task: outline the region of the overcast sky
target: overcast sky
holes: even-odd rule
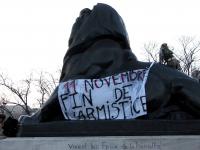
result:
[[[167,42],[170,46],[177,42],[178,38],[183,35],[200,37],[200,21],[199,17],[200,13],[200,3],[196,0],[106,0],[70,0],[12,0],[1,0],[0,3],[0,72],[4,72],[13,78],[23,79],[26,75],[35,70],[42,70],[50,72],[56,71],[60,67],[62,66],[62,61],[69,45],[67,45],[72,25],[79,14],[80,10],[86,7],[91,8],[98,2],[103,2],[109,4],[116,9],[123,19],[127,28],[132,49],[139,59],[143,57],[142,52],[144,43],[148,43],[150,41],[155,41],[159,43]]]

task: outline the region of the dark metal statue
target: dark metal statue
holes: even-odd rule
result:
[[[159,54],[159,61],[160,63],[168,66],[169,67],[179,70],[181,70],[180,61],[175,58],[172,51],[169,49],[167,43],[163,43],[161,46]]]
[[[159,54],[159,62],[162,64],[168,64],[166,63],[170,61],[169,60],[173,57],[173,53],[168,47],[167,43],[163,43],[161,46]]]
[[[129,70],[136,69],[148,68],[151,63],[138,61],[132,50],[131,50],[128,37],[124,23],[122,19],[116,11],[110,6],[103,4],[97,4],[92,10],[84,9],[80,14],[73,26],[69,41],[69,48],[64,58],[62,71],[60,79],[60,82],[76,79],[95,79],[109,76]],[[200,118],[200,85],[195,80],[176,70],[165,66],[159,63],[155,63],[150,70],[145,89],[146,89],[147,99],[147,114],[139,119],[168,119],[172,120],[183,119]],[[20,123],[25,125],[28,124],[32,124],[44,122],[48,122],[65,120],[60,107],[58,99],[58,89],[57,87],[49,99],[37,113],[29,117],[22,117]],[[162,58],[162,61],[171,58],[172,54],[171,52],[167,58]]]
[[[192,77],[198,81],[200,84],[200,70],[194,70],[192,73]]]
[[[76,79],[89,79],[100,78],[127,71],[127,70],[145,68],[150,66],[150,62],[139,62],[130,47],[128,35],[123,21],[117,12],[110,6],[103,4],[97,4],[92,10],[86,9],[82,10],[79,16],[73,26],[69,41],[69,48],[64,58],[62,71],[60,79],[60,82]],[[144,118],[151,119],[177,119],[200,118],[200,85],[195,81],[193,79],[182,73],[173,69],[166,67],[159,63],[154,65],[150,71],[146,85],[147,99],[147,105],[148,115]],[[63,114],[62,114],[58,100],[58,89],[55,89],[54,93],[39,111],[31,117],[22,119],[22,123],[26,124],[38,122],[46,122],[60,120],[64,120]],[[169,50],[168,54],[161,60],[168,61],[174,54]],[[167,44],[163,44],[162,48],[168,48]]]

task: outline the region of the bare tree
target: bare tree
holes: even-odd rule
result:
[[[159,58],[158,60],[159,52],[159,50],[158,45],[154,42],[149,42],[148,44],[144,44],[144,49],[146,53],[146,58],[148,62],[153,62],[151,61],[158,62]]]
[[[176,56],[179,60],[181,63],[182,68],[183,72],[184,72],[188,75],[191,76],[192,71],[197,67],[197,63],[200,59],[198,58],[199,56],[198,57],[200,50],[200,41],[196,41],[194,37],[182,36],[179,40],[180,45],[181,47],[179,51],[180,54],[176,55]]]
[[[39,94],[37,100],[39,102],[40,108],[44,103],[50,96],[56,87],[58,83],[58,79],[54,77],[51,73],[45,72],[41,72],[39,76],[39,78],[35,79],[35,83],[37,90],[37,91]]]
[[[0,74],[0,86],[1,86],[7,90],[9,94],[13,95],[13,97],[17,98],[14,101],[6,99],[5,97],[1,97],[1,101],[2,100],[7,104],[13,104],[21,106],[24,111],[29,115],[31,114],[30,107],[28,106],[29,96],[30,92],[31,92],[30,88],[31,88],[32,79],[32,75],[30,75],[30,77],[26,79],[21,81],[22,82],[22,86],[18,86],[14,84],[12,80],[9,79],[2,74]],[[8,97],[10,97],[9,95]]]

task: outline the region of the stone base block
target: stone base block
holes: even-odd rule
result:
[[[94,136],[96,137],[45,137],[23,138],[8,138],[0,140],[0,150],[56,150],[200,150],[200,136],[98,136],[100,137]]]

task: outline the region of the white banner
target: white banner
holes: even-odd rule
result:
[[[97,79],[86,79],[68,80],[70,81],[60,83],[58,91],[59,102],[64,115],[67,120],[97,120],[101,119],[105,120],[122,119],[133,119],[139,116],[147,114],[147,112],[145,86],[149,70],[150,69],[140,69],[136,70],[132,70],[115,75],[103,78]]]

